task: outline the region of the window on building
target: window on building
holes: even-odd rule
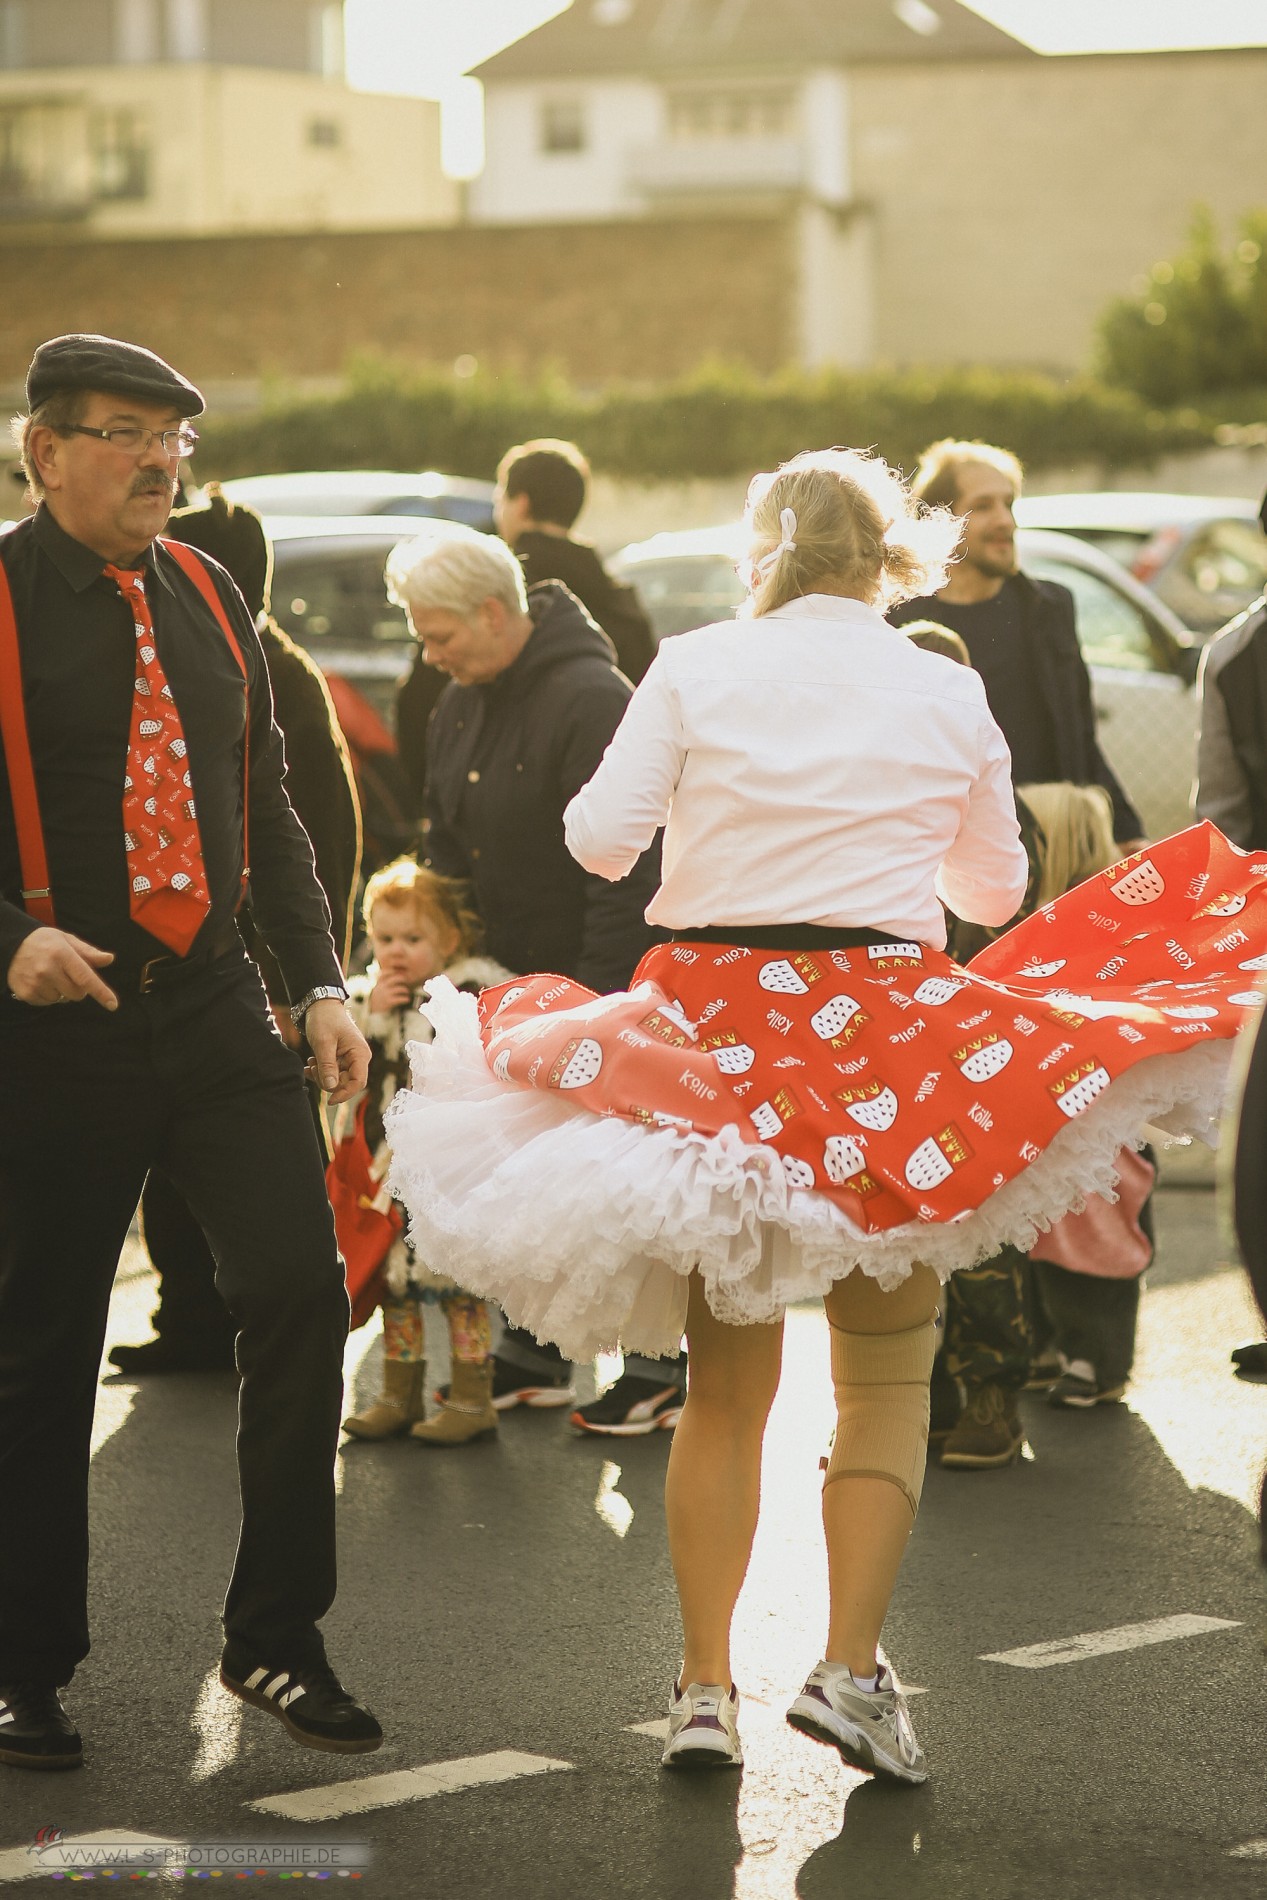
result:
[[[159,0],[115,0],[115,40],[117,61],[126,64],[155,62],[161,55],[161,23]]]
[[[545,100],[541,108],[540,119],[540,150],[549,154],[577,153],[583,151],[587,144],[585,117],[582,102],[574,97]]]
[[[26,63],[25,0],[0,0],[0,69],[13,69],[22,67]]]
[[[27,104],[14,104],[0,110],[0,215],[10,220],[75,218],[84,215],[88,208],[82,117],[73,106],[54,101],[38,101]]]
[[[131,107],[99,112],[94,118],[92,148],[94,197],[103,202],[137,201],[148,197],[150,182],[150,143],[147,127],[141,115]]]
[[[681,88],[670,93],[668,101],[669,136],[676,142],[788,137],[796,130],[795,98],[789,87],[750,86],[721,88]]]
[[[338,148],[343,142],[343,128],[338,121],[326,118],[318,118],[309,121],[307,129],[307,142],[311,147],[330,149]]]

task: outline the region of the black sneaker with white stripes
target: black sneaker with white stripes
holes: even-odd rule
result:
[[[319,1750],[348,1753],[372,1752],[382,1745],[383,1733],[375,1717],[346,1691],[327,1662],[293,1669],[267,1665],[232,1641],[225,1647],[220,1670],[220,1683],[240,1700],[276,1716],[299,1744]]]
[[[81,1736],[62,1705],[56,1686],[20,1682],[0,1685],[0,1763],[37,1770],[71,1769],[83,1765]]]

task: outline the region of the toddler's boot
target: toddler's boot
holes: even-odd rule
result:
[[[343,1422],[343,1430],[357,1439],[382,1440],[402,1433],[424,1416],[425,1362],[388,1359],[383,1363],[383,1389],[379,1398],[361,1414],[348,1417]]]
[[[490,1357],[481,1362],[454,1360],[448,1395],[440,1410],[429,1420],[411,1425],[411,1439],[434,1446],[456,1446],[497,1431],[499,1420],[492,1402],[494,1361]]]

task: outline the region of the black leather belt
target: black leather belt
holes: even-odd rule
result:
[[[175,986],[206,972],[212,965],[231,951],[243,949],[242,940],[235,923],[231,920],[226,926],[222,926],[210,943],[182,957],[170,952],[149,959],[138,967],[117,969],[113,967],[105,972],[105,978],[116,990],[126,993],[148,994],[157,989]]]
[[[753,949],[792,950],[800,951],[841,949],[907,941],[893,935],[864,927],[834,927],[800,923],[760,926],[735,925],[673,930],[671,941],[717,943]]]

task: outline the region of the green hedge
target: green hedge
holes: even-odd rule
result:
[[[1194,213],[1186,248],[1173,259],[1160,261],[1137,280],[1132,296],[1113,300],[1098,324],[1102,371],[1107,381],[1154,405],[1196,402],[1207,408],[1242,410],[1246,405],[1235,401],[1235,392],[1260,392],[1267,381],[1267,211],[1250,212],[1241,220],[1239,235],[1225,252],[1216,224],[1206,209]]]
[[[801,449],[839,443],[873,447],[909,471],[926,443],[949,433],[1007,444],[1032,470],[1091,461],[1106,470],[1154,460],[1158,455],[1204,446],[1214,439],[1213,424],[1194,412],[1160,413],[1132,395],[1088,380],[1066,381],[1034,373],[977,369],[864,373],[789,371],[765,380],[744,368],[710,365],[678,383],[584,394],[549,376],[535,381],[478,375],[464,380],[450,374],[364,361],[352,366],[339,393],[321,398],[273,395],[257,414],[222,420],[207,418],[197,464],[198,479],[321,468],[438,468],[449,474],[489,478],[507,446],[541,434],[575,439],[604,474],[645,481],[734,476],[773,466]]]

